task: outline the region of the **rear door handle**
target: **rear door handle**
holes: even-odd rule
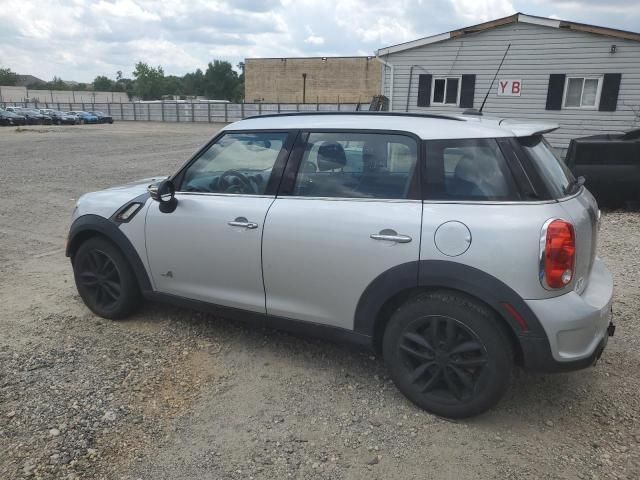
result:
[[[229,220],[228,225],[234,227],[239,227],[249,229],[254,229],[258,228],[258,224],[253,222],[249,222],[245,217],[237,217],[234,221],[230,221]]]
[[[383,241],[390,241],[398,243],[408,243],[412,241],[412,239],[410,236],[397,234],[394,230],[389,229],[385,229],[376,234],[371,234],[370,237],[371,239]]]

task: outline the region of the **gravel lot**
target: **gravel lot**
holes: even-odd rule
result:
[[[0,478],[93,479],[348,478],[553,479],[640,478],[640,329],[636,318],[640,309],[640,213],[610,212],[604,215],[599,251],[613,271],[616,284],[615,312],[618,329],[599,365],[580,372],[545,376],[516,372],[508,394],[494,411],[465,422],[447,422],[417,409],[398,392],[387,377],[380,359],[353,348],[271,331],[251,330],[239,324],[183,309],[148,304],[135,318],[121,322],[105,321],[89,313],[76,293],[64,245],[74,200],[84,192],[173,171],[218,128],[211,125],[120,123],[100,126],[0,128],[0,178],[3,190],[0,214],[0,418]]]

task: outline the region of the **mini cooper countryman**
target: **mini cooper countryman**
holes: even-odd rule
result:
[[[556,157],[543,136],[558,126],[492,119],[476,115],[447,116],[357,112],[351,113],[264,115],[226,126],[171,177],[148,179],[82,196],[75,207],[67,245],[79,294],[89,309],[104,318],[121,319],[132,313],[143,297],[211,311],[225,317],[366,345],[381,354],[396,386],[414,403],[432,413],[450,418],[477,415],[496,404],[508,385],[513,366],[547,372],[586,368],[599,358],[615,328],[611,322],[612,277],[596,253],[600,213],[593,197]]]

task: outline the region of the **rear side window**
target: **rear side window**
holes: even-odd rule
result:
[[[495,139],[453,139],[426,141],[427,161],[425,189],[425,198],[433,200],[499,201],[517,200],[519,196],[511,173],[508,167],[507,162]]]
[[[304,152],[294,186],[293,195],[309,197],[375,198],[386,199],[399,199],[408,198],[417,162],[417,142],[412,138],[403,135],[368,133],[340,132],[342,133],[309,133]]]
[[[557,157],[552,148],[544,138],[540,134],[528,137],[523,137],[518,139],[525,152],[531,159],[550,191],[553,197],[558,198],[562,197],[568,194],[574,178],[568,167]]]

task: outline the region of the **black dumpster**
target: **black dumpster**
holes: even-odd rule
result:
[[[585,184],[589,190],[596,198],[600,207],[617,208],[622,206],[628,201],[640,202],[640,129],[635,129],[622,134],[610,134],[589,136],[571,140],[565,161],[575,176],[584,176],[586,180]]]

